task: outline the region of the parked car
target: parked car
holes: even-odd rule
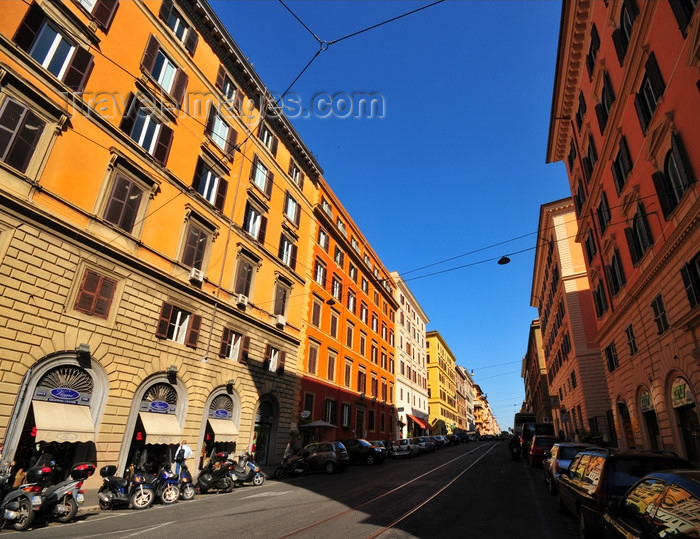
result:
[[[557,484],[562,470],[566,470],[569,466],[573,458],[580,452],[587,448],[591,445],[571,442],[559,442],[554,444],[547,454],[545,452],[545,458],[542,463],[543,469],[543,480],[548,486],[549,491],[552,495],[556,494]]]
[[[459,445],[461,440],[459,435],[455,434],[447,434],[446,437],[452,446],[453,445]]]
[[[609,503],[602,522],[603,536],[607,539],[615,539],[620,538],[633,539],[637,538],[652,539],[672,537],[700,537],[700,470],[673,470],[665,472],[655,472],[647,475],[629,490],[621,499]]]
[[[436,435],[432,436],[427,436],[426,438],[434,443],[437,449],[444,447],[445,447],[450,444],[449,443],[448,439],[443,435]]]
[[[292,470],[295,461],[302,458],[307,465],[309,471],[324,471],[327,473],[332,473],[336,471],[342,471],[346,469],[350,461],[348,453],[343,443],[339,442],[316,442],[307,445],[297,454],[291,457],[289,461]]]
[[[381,449],[371,444],[366,440],[358,438],[340,440],[346,448],[350,459],[351,464],[357,463],[380,464],[384,462],[385,456]]]
[[[382,455],[382,460],[386,460],[390,455],[388,449],[383,440],[372,440],[368,442],[381,450],[380,451]]]
[[[611,501],[620,499],[632,485],[647,474],[661,470],[693,467],[689,461],[669,452],[623,452],[601,448],[599,449],[587,449],[581,452],[573,459],[569,468],[561,473],[558,484],[557,503],[559,511],[569,510],[578,520],[579,533],[582,538],[600,535],[602,515]]]
[[[412,439],[414,444],[418,445],[421,453],[433,453],[436,449],[436,445],[425,437],[416,437]]]
[[[418,445],[414,443],[412,438],[402,438],[394,441],[390,447],[390,453],[393,458],[405,457],[409,458],[420,455],[420,449]]]
[[[537,466],[541,466],[545,456],[545,452],[549,451],[553,446],[557,442],[558,438],[554,436],[544,435],[535,435],[532,440],[530,446],[528,458],[529,458],[530,466],[534,467]]]

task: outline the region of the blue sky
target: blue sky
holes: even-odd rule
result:
[[[529,303],[540,204],[570,196],[564,165],[545,162],[561,3],[556,1],[448,1],[333,44],[319,54],[290,91],[304,109],[326,96],[334,97],[338,113],[295,114],[292,123],[322,167],[327,180],[387,268],[402,275],[430,319],[427,329],[440,331],[460,364],[475,373],[474,379],[485,392],[502,429],[508,428],[525,395],[519,367],[526,350],[530,322],[538,315]],[[282,94],[319,49],[319,43],[279,1],[211,1],[212,6],[271,93]],[[427,2],[380,1],[318,2],[288,0],[286,4],[321,41],[329,42],[431,3]],[[383,115],[348,117],[340,110],[344,98],[376,93],[382,105]],[[495,262],[503,254],[512,254],[511,263],[502,267]]]

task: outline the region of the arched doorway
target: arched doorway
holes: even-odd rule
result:
[[[212,396],[211,401],[207,409],[202,446],[200,450],[199,461],[199,470],[203,467],[205,459],[220,451],[225,451],[232,455],[236,452],[236,444],[239,432],[236,423],[239,418],[240,404],[236,394],[235,399],[223,392]]]
[[[642,388],[639,399],[639,408],[643,418],[646,429],[649,442],[651,449],[656,451],[662,448],[661,436],[659,426],[653,401],[650,391],[646,388]]]
[[[618,410],[621,420],[623,433],[628,449],[636,449],[636,444],[633,429],[631,417],[628,408],[624,402],[618,402]]]
[[[255,423],[251,448],[251,453],[255,461],[261,466],[271,464],[267,461],[272,458],[271,449],[274,445],[274,435],[276,431],[276,424],[277,420],[275,411],[276,407],[274,402],[268,397],[261,400],[255,418]]]
[[[671,385],[671,402],[676,415],[681,436],[686,452],[686,457],[690,460],[696,462],[700,460],[700,424],[695,397],[691,388],[686,379],[680,376],[676,376]]]

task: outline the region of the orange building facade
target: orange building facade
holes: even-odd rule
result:
[[[317,440],[334,440],[357,437],[372,440],[395,439],[398,418],[394,401],[395,383],[395,316],[398,306],[394,296],[394,283],[390,275],[325,181],[321,179],[318,200],[313,209],[317,224],[311,262],[310,292],[307,298],[308,317],[301,373],[301,389],[298,401],[298,418],[301,443]],[[321,422],[332,426],[312,426]]]
[[[15,459],[25,468],[40,451],[52,451],[61,463],[85,459],[118,466],[120,473],[140,464],[153,469],[172,460],[171,450],[185,437],[195,452],[195,465],[215,450],[252,450],[261,465],[279,461],[295,422],[298,352],[302,349],[308,270],[315,256],[310,239],[317,233],[314,215],[322,171],[286,119],[261,112],[272,106],[269,94],[208,4],[196,0],[162,1],[74,0],[0,3],[0,348],[0,437],[5,439],[4,459]],[[382,327],[390,326],[393,303],[376,310]],[[387,383],[386,410],[390,406],[388,365],[380,376]]]
[[[614,423],[611,443],[624,448],[672,450],[695,461],[700,461],[700,426],[697,403],[700,393],[700,306],[700,231],[699,227],[700,189],[697,179],[700,163],[700,101],[698,97],[698,69],[700,65],[700,8],[690,0],[651,1],[625,0],[605,2],[575,1],[563,3],[547,161],[565,161],[579,224],[577,241],[582,245],[591,286],[599,347],[611,403],[608,415]]]

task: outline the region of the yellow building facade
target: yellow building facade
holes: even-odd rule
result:
[[[456,358],[439,332],[433,330],[426,333],[428,382],[429,392],[429,415],[431,424],[435,433],[443,426],[450,432],[458,426],[456,374]]]

